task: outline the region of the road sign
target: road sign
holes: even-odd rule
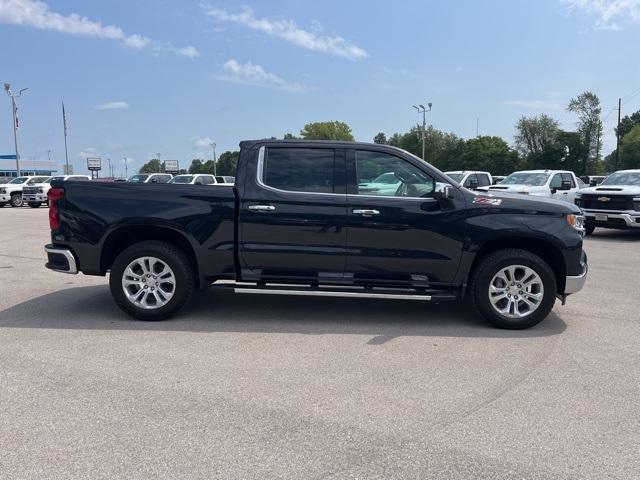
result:
[[[100,171],[101,169],[101,158],[93,157],[87,157],[87,166],[88,170],[93,171]]]
[[[179,171],[179,162],[176,160],[166,160],[164,161],[165,167],[165,172],[170,173],[178,173]]]

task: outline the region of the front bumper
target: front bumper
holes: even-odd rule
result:
[[[27,195],[23,194],[23,201],[28,203],[31,202],[35,202],[42,203],[47,202],[48,198],[47,199],[47,195],[41,194],[29,194]]]
[[[48,261],[45,265],[46,268],[57,272],[73,274],[78,273],[77,263],[74,254],[68,248],[60,247],[49,244],[44,248],[48,258]]]
[[[617,228],[640,228],[640,212],[634,211],[618,212],[620,211],[594,210],[583,210],[584,214],[586,220],[593,223],[598,226]],[[608,220],[597,220],[597,215],[606,215]]]
[[[582,270],[581,274],[574,276],[566,276],[565,283],[565,287],[564,296],[569,295],[575,293],[579,291],[583,288],[587,278],[588,274],[588,266],[586,254],[583,253],[582,261],[580,263]]]

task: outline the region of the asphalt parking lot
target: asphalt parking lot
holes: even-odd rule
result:
[[[464,305],[363,300],[235,296],[203,291],[175,320],[152,324],[127,319],[112,303],[105,278],[55,274],[44,269],[43,245],[48,241],[47,209],[0,209],[0,479],[149,478],[293,478],[297,479],[370,478],[516,478],[565,479],[640,478],[640,233],[599,230],[585,241],[591,269],[587,286],[536,328],[518,332],[496,330],[486,325]]]

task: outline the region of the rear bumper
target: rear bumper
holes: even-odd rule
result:
[[[583,257],[581,263],[582,272],[578,275],[572,276],[566,276],[565,283],[565,289],[564,296],[569,295],[577,292],[581,290],[586,282],[588,274],[588,266],[586,254],[583,253]]]
[[[72,251],[66,248],[52,245],[46,245],[44,249],[47,255],[48,260],[44,267],[54,271],[64,273],[74,274],[78,273],[77,263],[74,255]]]
[[[640,212],[631,211],[627,212],[615,212],[603,210],[583,210],[584,214],[586,220],[598,226],[613,228],[640,228]],[[603,221],[596,220],[596,215],[607,215],[607,221],[601,220]]]

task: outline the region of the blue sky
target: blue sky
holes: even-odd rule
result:
[[[240,140],[297,133],[306,122],[336,119],[350,123],[357,140],[370,141],[377,132],[405,131],[420,119],[411,106],[417,103],[434,102],[427,120],[437,128],[468,138],[475,135],[478,116],[481,134],[499,135],[511,142],[519,116],[549,113],[570,130],[576,119],[564,110],[569,98],[589,88],[602,99],[605,124],[605,152],[612,150],[617,98],[623,96],[623,114],[640,109],[640,0],[375,1],[293,0],[252,2],[155,0],[66,1],[0,0],[0,41],[3,46],[1,82],[10,82],[15,89],[30,87],[19,101],[21,158],[43,160],[51,148],[53,159],[62,164],[64,153],[60,103],[63,98],[68,114],[70,159],[81,172],[87,155],[111,158],[121,166],[123,157],[131,158],[130,172],[160,151],[163,159],[179,159],[182,166],[194,157],[210,157],[209,141],[217,142],[217,153],[236,148]],[[13,153],[9,99],[0,104],[0,153]]]

